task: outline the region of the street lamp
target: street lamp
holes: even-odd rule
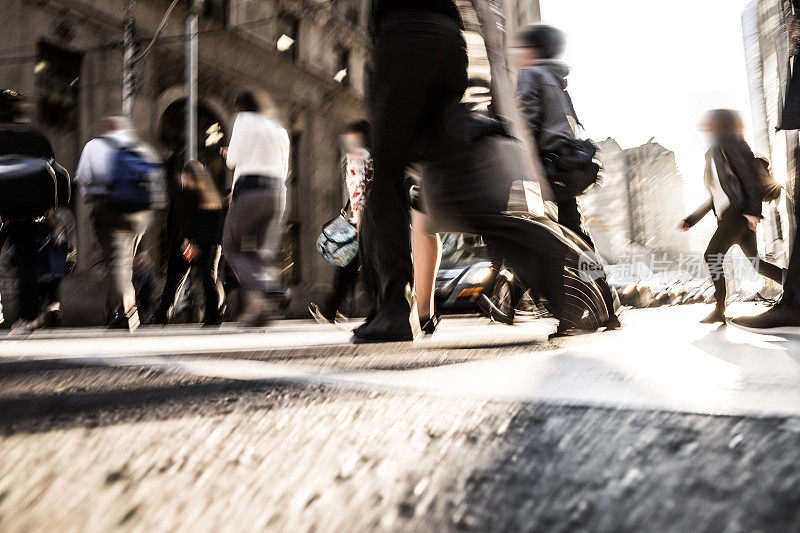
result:
[[[186,21],[186,139],[187,148],[185,153],[187,161],[197,159],[197,145],[198,141],[197,126],[197,104],[198,94],[197,90],[198,76],[198,19],[203,7],[203,0],[192,0],[189,14]]]

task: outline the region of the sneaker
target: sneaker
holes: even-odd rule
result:
[[[731,324],[741,329],[755,333],[778,335],[796,335],[800,334],[800,314],[788,306],[779,304],[758,315],[746,317],[739,317],[728,320]]]
[[[707,316],[700,321],[701,324],[725,323],[726,318],[723,309],[717,307]]]

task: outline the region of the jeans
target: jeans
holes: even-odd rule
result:
[[[133,328],[138,324],[135,290],[132,283],[133,271],[133,260],[139,244],[147,226],[149,212],[122,213],[103,203],[99,203],[94,206],[92,211],[95,233],[102,252],[103,266],[107,284],[106,309],[106,321],[109,323],[118,318],[126,317]]]
[[[716,306],[724,310],[727,295],[724,271],[724,258],[729,249],[737,243],[743,252],[751,261],[759,274],[779,283],[782,283],[782,270],[775,265],[759,259],[757,248],[756,234],[748,226],[745,217],[733,208],[728,208],[718,220],[718,226],[711,238],[704,255],[715,289]]]

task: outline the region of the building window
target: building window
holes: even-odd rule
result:
[[[298,60],[298,47],[299,21],[294,17],[290,15],[282,15],[278,18],[276,44],[278,52],[288,57],[293,61]]]
[[[350,51],[342,47],[336,47],[335,54],[336,58],[334,80],[345,86],[350,86]]]
[[[76,129],[78,118],[79,84],[82,56],[52,44],[40,42],[38,46],[38,58],[34,67],[35,80],[38,97],[39,119],[43,123],[69,130]]]
[[[205,0],[203,7],[203,14],[208,17],[213,18],[219,21],[224,25],[227,25],[229,21],[228,14],[229,16],[229,0]]]

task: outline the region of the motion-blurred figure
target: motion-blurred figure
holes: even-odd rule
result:
[[[223,252],[243,288],[244,308],[239,320],[243,325],[254,326],[260,325],[264,317],[277,315],[284,294],[279,281],[279,251],[282,219],[285,207],[285,181],[288,173],[289,143],[288,133],[279,123],[262,112],[252,92],[244,91],[236,97],[236,117],[226,157],[228,167],[234,170],[231,202],[223,228]]]
[[[564,270],[568,247],[547,224],[506,214],[509,197],[506,185],[490,179],[487,161],[501,162],[495,159],[478,160],[470,137],[485,138],[497,129],[495,124],[470,128],[474,123],[460,101],[467,87],[467,55],[460,17],[452,0],[416,1],[379,0],[374,11],[377,40],[375,51],[374,104],[373,108],[375,175],[362,217],[362,265],[369,285],[375,288],[376,315],[353,332],[356,339],[364,341],[395,341],[412,339],[408,286],[413,281],[409,237],[409,216],[403,183],[406,166],[412,161],[424,161],[426,165],[423,183],[427,205],[440,218],[447,217],[451,230],[482,235],[487,243],[499,251],[528,286],[535,287],[547,298],[549,309],[558,320],[560,331],[582,325],[581,310],[575,320],[565,321]]]
[[[166,279],[159,305],[154,316],[154,323],[167,324],[170,310],[174,303],[177,290],[192,268],[198,269],[202,280],[205,297],[205,314],[203,318],[204,325],[218,325],[220,321],[221,289],[218,279],[218,271],[223,213],[222,199],[209,173],[199,161],[190,161],[183,167],[172,201],[170,212],[170,248]]]
[[[513,53],[519,72],[517,94],[523,116],[532,133],[543,160],[558,157],[570,142],[582,138],[581,126],[578,120],[570,97],[567,91],[567,78],[570,68],[560,59],[565,46],[565,34],[560,30],[549,25],[538,24],[527,27],[518,33]],[[578,197],[570,195],[556,201],[559,224],[575,233],[593,251],[594,243],[585,224]],[[604,275],[596,280],[610,318],[602,325],[609,329],[619,328],[620,323],[615,313],[613,295]],[[568,178],[550,173],[550,167],[546,166],[548,178],[555,188],[557,182],[562,182]],[[513,292],[510,309],[517,304],[523,293],[518,287]],[[513,323],[513,313],[508,317],[497,316],[493,312],[493,318],[505,323]]]
[[[366,340],[411,340],[413,336],[410,320],[410,288],[414,280],[410,246],[409,211],[404,184],[405,170],[412,158],[412,150],[438,126],[444,106],[451,100],[459,100],[466,87],[466,57],[460,16],[452,0],[379,0],[374,11],[376,35],[373,119],[375,176],[362,216],[361,257],[366,283],[375,294],[376,314],[354,332],[355,337]]]
[[[87,143],[83,150],[76,173],[76,179],[86,200],[91,203],[95,234],[101,247],[104,271],[108,285],[105,316],[107,325],[111,328],[127,328],[133,332],[140,324],[132,278],[133,261],[137,248],[149,221],[150,211],[160,199],[155,197],[163,193],[160,163],[157,154],[139,139],[127,118],[115,116],[101,119],[99,126],[99,136]]]
[[[759,259],[757,247],[756,232],[757,225],[762,217],[762,192],[760,184],[758,163],[743,137],[743,123],[737,111],[725,109],[709,111],[701,126],[711,136],[712,144],[705,156],[706,161],[704,182],[710,198],[693,213],[680,222],[680,229],[687,232],[711,210],[716,215],[718,226],[711,238],[704,255],[714,285],[716,303],[713,311],[700,322],[705,323],[725,322],[726,298],[726,285],[724,271],[724,259],[729,249],[737,244],[762,276],[768,277],[780,284],[782,280],[782,272],[779,267]]]
[[[51,328],[62,326],[61,297],[60,285],[63,279],[73,271],[77,261],[77,227],[74,217],[69,209],[62,207],[57,207],[47,217],[48,231],[40,246],[40,255],[38,276],[40,295],[46,308],[39,318],[43,327]]]
[[[363,120],[348,125],[341,137],[342,146],[345,151],[345,179],[348,192],[349,219],[358,229],[360,226],[360,217],[369,186],[373,176],[373,164],[370,150],[371,146],[370,125],[368,121]],[[308,310],[316,320],[331,323],[335,323],[340,308],[346,296],[355,286],[360,263],[357,255],[346,267],[336,267],[331,291],[324,297],[321,304],[311,303]]]
[[[48,223],[40,216],[32,216],[3,221],[3,229],[9,244],[14,245],[14,262],[19,283],[19,305],[20,317],[12,326],[11,333],[21,333],[31,331],[43,325],[39,318],[40,296],[40,287],[38,277],[41,244],[48,233]],[[20,94],[10,90],[3,90],[0,94],[0,155],[20,155],[46,159],[54,158],[53,149],[48,139],[38,131],[27,124],[24,99]]]

